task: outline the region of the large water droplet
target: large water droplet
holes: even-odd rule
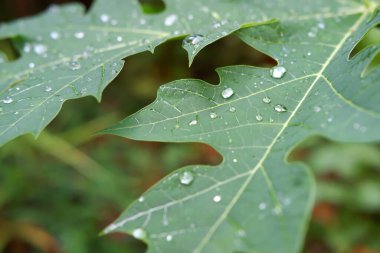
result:
[[[271,99],[267,96],[263,98],[262,101],[267,104],[271,103]]]
[[[275,111],[282,113],[287,111],[288,109],[283,105],[279,104],[274,107]]]
[[[35,63],[31,62],[28,64],[28,67],[32,69],[33,68],[35,67]]]
[[[174,14],[172,14],[166,17],[164,22],[165,26],[171,26],[178,20],[178,16]]]
[[[264,119],[263,118],[261,114],[257,114],[256,116],[256,120],[260,122]]]
[[[191,172],[187,171],[186,171],[182,173],[179,178],[180,179],[180,183],[184,185],[189,185],[193,182],[194,178],[193,174]]]
[[[147,234],[145,230],[141,228],[136,228],[138,229],[133,230],[132,234],[134,238],[139,239],[145,239],[147,236]]]
[[[285,75],[286,71],[287,71],[285,67],[281,66],[276,66],[272,68],[271,67],[270,73],[272,77],[277,79],[281,78]]]
[[[234,92],[232,88],[225,88],[227,89],[223,90],[221,96],[222,94],[222,97],[226,99],[231,97],[234,93]]]
[[[146,199],[142,196],[140,196],[138,200],[140,203],[144,202],[145,200]]]
[[[203,40],[204,40],[204,36],[199,34],[194,34],[196,35],[190,35],[186,37],[183,41],[183,46],[190,45],[195,45],[199,43]]]
[[[215,203],[219,203],[221,200],[222,199],[220,195],[216,195],[213,197],[213,200]]]
[[[48,86],[45,87],[45,92],[49,92],[52,91],[52,87]]]
[[[9,96],[7,96],[7,97],[3,99],[3,103],[5,104],[9,104],[13,102],[13,98],[12,98]]]

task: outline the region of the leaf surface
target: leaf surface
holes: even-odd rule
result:
[[[306,6],[286,1],[264,1],[254,0],[248,1],[212,0],[208,1],[194,0],[190,1],[176,0],[167,1],[165,11],[158,14],[150,15],[144,14],[137,0],[98,0],[86,15],[82,6],[75,4],[51,8],[41,15],[1,25],[0,30],[0,38],[11,38],[19,50],[22,57],[13,62],[1,63],[0,76],[0,145],[22,134],[29,133],[36,135],[55,117],[66,100],[89,96],[93,96],[100,100],[102,91],[112,81],[123,66],[122,58],[147,50],[153,51],[156,46],[168,40],[190,34],[199,36],[194,40],[189,39],[184,48],[188,51],[190,63],[200,50],[209,44],[243,27],[271,22],[275,19],[293,19],[315,15],[320,17],[336,15],[334,13],[358,13],[361,7],[355,2],[343,4],[338,0],[327,0],[313,1]]]
[[[145,193],[124,212],[121,217],[107,228],[104,232],[121,231],[128,232],[147,242],[149,253],[167,252],[218,253],[246,252],[265,253],[295,253],[300,251],[313,202],[315,189],[313,178],[302,164],[286,162],[288,154],[299,142],[312,135],[322,135],[334,140],[349,142],[364,142],[380,140],[380,111],[376,104],[379,100],[380,72],[379,67],[365,75],[364,70],[378,50],[378,46],[370,47],[349,59],[351,51],[367,31],[379,23],[380,15],[371,4],[367,9],[358,7],[359,13],[333,14],[322,18],[318,15],[305,16],[241,30],[237,34],[247,43],[278,60],[278,64],[287,70],[280,79],[268,69],[245,66],[234,66],[217,69],[221,84],[214,86],[199,80],[180,80],[161,86],[156,99],[152,104],[127,118],[104,132],[140,140],[180,142],[202,142],[211,145],[224,157],[223,162],[217,166],[189,166],[173,172]]]

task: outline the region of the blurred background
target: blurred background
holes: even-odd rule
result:
[[[222,159],[211,147],[201,144],[181,144],[138,142],[113,136],[93,135],[96,131],[113,124],[153,101],[159,85],[181,78],[200,78],[214,84],[219,82],[214,69],[223,66],[241,64],[270,67],[274,64],[273,60],[249,47],[232,35],[207,47],[195,60],[194,64],[189,69],[186,53],[181,47],[181,41],[171,41],[157,48],[155,54],[143,53],[127,58],[124,69],[105,91],[100,105],[90,97],[65,103],[59,115],[36,140],[30,136],[20,137],[1,148],[0,155],[0,253],[11,253],[143,253],[146,246],[126,234],[116,234],[99,237],[98,233],[116,218],[133,200],[172,170],[191,164],[218,164]],[[291,155],[290,160],[301,160],[310,165],[317,178],[318,194],[303,253],[380,253],[380,145],[376,143],[365,145],[335,143],[319,137],[313,137],[301,144]],[[0,0],[0,22],[37,14],[52,4],[61,4],[72,1],[59,0]],[[356,52],[368,44],[380,43],[380,28],[374,28],[357,47]],[[145,12],[155,12],[164,8],[162,1],[152,0],[141,1]],[[9,40],[0,40],[0,51],[4,51],[10,60],[15,59],[17,55]],[[91,6],[92,0],[82,0],[87,7]],[[372,67],[379,65],[379,57],[373,62]]]

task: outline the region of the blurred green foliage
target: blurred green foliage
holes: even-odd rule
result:
[[[218,164],[222,159],[212,148],[202,144],[168,144],[131,141],[111,136],[100,136],[95,133],[141,108],[154,100],[158,85],[181,78],[199,78],[215,84],[219,81],[214,69],[220,66],[239,64],[270,66],[274,64],[273,60],[247,46],[234,37],[230,36],[206,48],[195,60],[192,66],[188,68],[186,54],[179,41],[171,41],[159,47],[153,55],[147,52],[127,59],[123,70],[118,77],[106,90],[101,105],[91,98],[67,102],[58,116],[36,140],[29,136],[19,138],[3,147],[0,152],[0,253],[56,253],[115,252],[137,253],[144,252],[145,246],[123,233],[98,238],[98,233],[108,224],[116,218],[121,211],[144,191],[172,170],[190,164]],[[380,253],[380,146],[376,144],[363,145],[336,143],[315,136],[301,144],[291,155],[290,160],[301,160],[310,165],[316,174],[318,185],[317,201],[304,253]],[[21,1],[1,0],[0,5],[0,22],[25,15],[32,15],[46,7],[49,2],[66,2],[62,1]],[[380,42],[380,29],[374,28],[358,46],[356,52],[367,45]],[[18,57],[9,41],[0,41],[0,50],[11,60]],[[153,0],[143,0],[144,11],[150,13],[158,11]],[[371,67],[378,65],[380,61],[378,56]],[[160,2],[157,8],[164,8]],[[17,8],[9,8],[17,3]]]

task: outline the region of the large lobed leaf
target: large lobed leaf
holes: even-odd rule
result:
[[[380,15],[373,4],[368,4],[356,9],[357,13],[350,11],[337,13],[326,10],[323,14],[316,9],[315,14],[282,18],[279,22],[241,30],[237,33],[245,42],[275,58],[288,71],[280,78],[274,78],[269,69],[265,69],[246,66],[234,66],[218,69],[221,84],[214,86],[199,80],[179,80],[162,86],[155,101],[147,107],[129,117],[105,132],[140,140],[183,142],[203,142],[212,146],[224,157],[223,162],[217,166],[189,166],[173,172],[145,193],[124,212],[118,220],[105,229],[105,233],[116,231],[127,232],[147,242],[149,253],[165,252],[222,253],[242,252],[269,253],[294,253],[300,251],[314,198],[314,181],[308,170],[301,164],[290,164],[286,161],[288,154],[296,144],[311,135],[322,135],[337,141],[364,142],[380,140],[380,112],[378,105],[380,93],[380,68],[364,74],[365,69],[379,47],[369,47],[349,60],[349,56],[354,47],[366,32],[380,22]],[[285,1],[289,8],[298,1]],[[253,4],[252,9],[261,10]]]
[[[36,135],[55,117],[65,100],[89,96],[93,96],[100,100],[102,91],[118,73],[123,65],[122,58],[147,50],[153,51],[155,47],[166,40],[191,34],[203,36],[184,44],[191,62],[197,53],[207,45],[245,26],[268,22],[274,19],[290,19],[300,16],[318,15],[323,16],[360,11],[357,3],[343,4],[338,0],[325,0],[313,1],[305,5],[294,2],[276,0],[270,1],[248,0],[243,1],[219,0],[194,0],[190,1],[176,0],[167,1],[165,12],[153,15],[144,14],[136,0],[98,0],[86,15],[82,6],[75,4],[51,8],[39,16],[25,19],[0,26],[0,38],[11,38],[20,50],[21,58],[14,62],[3,62],[3,56],[0,61],[0,145],[22,134],[29,133]]]

